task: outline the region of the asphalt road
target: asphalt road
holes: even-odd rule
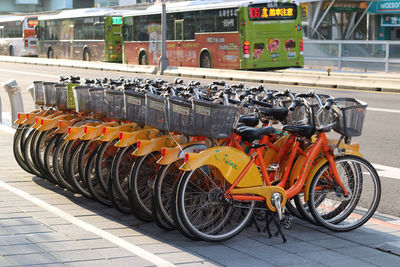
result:
[[[334,97],[355,97],[368,103],[367,113],[362,136],[353,139],[354,142],[359,142],[361,147],[361,152],[367,160],[375,164],[381,177],[383,190],[382,199],[378,211],[396,216],[400,216],[400,205],[398,205],[400,184],[400,103],[400,94],[364,91],[344,90],[328,88],[310,88],[299,86],[293,86],[270,84],[264,84],[266,88],[278,90],[289,89],[294,92],[307,92],[311,89],[324,94],[328,94]],[[145,75],[130,73],[103,71],[60,67],[54,67],[0,62],[0,83],[4,82],[10,79],[16,79],[22,90],[25,111],[34,110],[34,105],[32,99],[25,89],[35,80],[56,81],[60,75],[77,75],[81,77],[93,78],[106,76],[115,78],[121,76],[130,78],[137,77],[142,78],[147,77],[152,79],[159,78],[154,75]],[[3,113],[11,110],[7,95],[3,89],[0,89],[0,93]],[[195,79],[204,84],[208,84],[211,80],[199,79]],[[164,80],[172,81],[176,77],[162,76]],[[249,86],[258,85],[253,83],[245,83]],[[192,80],[189,78],[182,78],[186,81]]]

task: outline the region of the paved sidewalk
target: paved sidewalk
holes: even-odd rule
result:
[[[0,266],[25,265],[112,266],[152,266],[156,265],[209,266],[213,265],[228,266],[400,266],[400,256],[376,249],[377,246],[387,249],[397,248],[386,242],[400,242],[400,219],[388,216],[376,216],[362,228],[346,233],[334,233],[298,220],[294,220],[294,228],[290,231],[285,231],[289,241],[284,244],[279,237],[268,238],[265,233],[260,233],[253,227],[247,229],[234,239],[221,243],[196,242],[187,239],[175,231],[169,232],[160,229],[153,223],[144,223],[130,215],[126,215],[96,202],[71,193],[42,179],[27,173],[18,166],[12,154],[12,133],[4,131],[5,127],[0,125],[0,191],[1,196],[0,203]]]

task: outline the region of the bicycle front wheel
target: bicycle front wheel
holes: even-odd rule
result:
[[[177,207],[181,221],[192,234],[200,239],[207,241],[223,241],[231,238],[238,234],[245,227],[252,217],[255,205],[255,201],[239,201],[225,197],[225,192],[231,185],[224,178],[218,169],[210,165],[204,165],[192,171],[184,173],[178,189],[177,202]]]
[[[349,195],[346,196],[341,188],[332,176],[329,163],[324,164],[316,174],[310,184],[308,206],[315,220],[328,229],[335,231],[348,231],[356,229],[366,223],[371,217],[377,209],[381,195],[381,185],[379,177],[373,166],[367,161],[361,157],[351,155],[341,156],[335,158],[335,162],[339,177]]]

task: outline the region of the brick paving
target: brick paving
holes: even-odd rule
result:
[[[400,241],[400,219],[389,216],[384,216],[385,224],[376,224],[376,221],[367,223],[364,227],[348,233],[334,233],[319,227],[295,219],[293,229],[285,232],[289,241],[285,245],[279,237],[268,238],[266,234],[257,232],[254,227],[247,229],[233,239],[220,243],[195,242],[184,237],[175,231],[167,232],[159,228],[153,223],[143,223],[131,215],[127,215],[65,190],[42,179],[25,172],[17,164],[12,155],[12,142],[13,134],[0,129],[0,181],[19,189],[79,219],[143,249],[175,265],[182,266],[332,266],[400,266],[400,256],[376,249],[380,245],[387,242]],[[49,266],[53,265],[82,266],[151,266],[155,264],[92,232],[88,231],[0,186],[0,266],[40,265]]]

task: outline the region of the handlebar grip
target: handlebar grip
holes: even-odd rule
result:
[[[308,93],[299,93],[294,96],[297,98],[304,98],[309,97]]]
[[[215,85],[225,86],[226,82],[223,80],[219,82],[215,81],[211,83]]]
[[[330,110],[331,106],[334,104],[334,100],[333,98],[329,98],[325,100],[325,105],[323,107],[324,109],[329,110]]]
[[[264,102],[264,101],[255,100],[251,100],[251,104],[252,102],[253,104],[268,108],[272,108],[273,106],[272,104]]]
[[[299,99],[294,99],[288,109],[290,111],[294,111],[300,104],[301,103]]]
[[[174,84],[183,84],[183,80],[181,78],[177,78],[174,80]]]
[[[232,99],[228,99],[229,103],[234,104],[241,104],[241,101]]]

